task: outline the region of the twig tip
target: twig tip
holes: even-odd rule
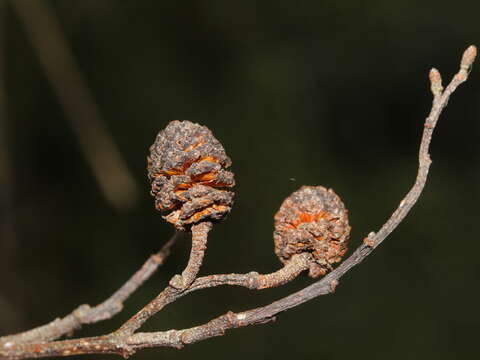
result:
[[[429,73],[429,76],[431,83],[441,81],[441,76],[439,72],[436,68],[432,68]]]
[[[468,70],[472,65],[475,60],[477,53],[477,47],[474,45],[470,45],[465,51],[463,54],[461,62],[461,69],[463,69]]]

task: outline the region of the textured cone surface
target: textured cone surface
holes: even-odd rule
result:
[[[180,230],[188,230],[191,225],[205,220],[216,221],[223,219],[230,211],[232,206],[234,193],[227,190],[235,185],[233,172],[226,170],[232,164],[220,142],[216,139],[207,127],[187,121],[180,121],[176,120],[169,123],[165,129],[159,132],[154,143],[150,148],[150,154],[148,158],[148,175],[151,182],[151,193],[155,198],[156,208],[164,213],[164,218]]]
[[[275,216],[275,228],[274,235],[275,253],[285,265],[294,254],[308,252],[312,254],[313,260],[310,265],[309,274],[312,277],[322,276],[332,269],[332,264],[339,262],[347,250],[347,244],[351,227],[348,223],[348,212],[340,198],[336,195],[332,189],[328,190],[321,186],[304,186],[297,191],[290,195],[283,203]]]

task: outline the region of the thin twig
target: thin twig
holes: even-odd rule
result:
[[[123,336],[130,335],[139,328],[152,316],[159,312],[163,307],[179,298],[195,279],[202,264],[208,238],[208,234],[212,227],[212,222],[203,222],[192,227],[192,246],[189,261],[182,275],[176,275],[170,281],[168,287],[164,290],[154,299],[131,318],[115,333],[119,336]]]
[[[86,82],[79,69],[60,25],[46,1],[11,0],[10,4],[16,12],[21,21],[52,87],[79,141],[81,148],[106,199],[116,208],[127,208],[131,206],[138,196],[138,187],[107,128],[104,123]]]
[[[80,306],[70,314],[61,319],[57,319],[47,324],[22,333],[0,337],[0,348],[6,344],[11,343],[27,343],[35,341],[49,341],[57,339],[64,335],[72,333],[84,324],[90,324],[109,319],[118,313],[123,309],[123,304],[133,292],[137,290],[157,269],[161,265],[163,264],[170,253],[171,248],[177,239],[179,232],[176,232],[161,249],[160,251],[150,257],[136,273],[120,288],[110,297],[106,300],[93,308],[86,304]]]
[[[140,349],[152,347],[179,347],[224,334],[226,330],[235,328],[264,323],[274,319],[276,315],[321,295],[329,294],[335,291],[340,279],[345,273],[365,259],[398,225],[405,217],[418,199],[425,185],[431,161],[428,151],[434,129],[442,110],[446,105],[450,96],[455,90],[457,86],[466,80],[476,55],[476,48],[471,46],[465,52],[461,62],[460,70],[442,93],[440,76],[437,70],[433,69],[430,73],[431,86],[434,97],[432,109],[425,122],[419,153],[419,166],[416,180],[413,186],[387,221],[376,234],[372,232],[366,237],[361,245],[337,268],[317,282],[297,292],[265,306],[238,313],[229,312],[202,325],[187,329],[145,333],[135,333],[127,331],[118,331],[112,334],[103,336],[45,343],[25,344],[7,343],[0,350],[0,359],[17,359],[102,353],[117,354],[126,357]],[[162,296],[163,301],[173,301],[206,280],[199,279],[191,284],[189,288],[182,291],[170,286],[164,291],[171,291],[167,296]],[[211,280],[213,285],[232,284],[228,275],[210,277],[210,279],[222,279],[225,282]],[[154,312],[145,312],[141,320],[142,324],[162,307],[153,306]],[[237,285],[241,278],[232,282]],[[132,321],[136,326],[140,322]]]
[[[202,264],[207,244],[208,234],[212,227],[212,222],[202,222],[202,223],[192,226],[192,247],[188,263],[181,275],[177,275],[172,278],[169,285],[179,290],[183,290],[189,287],[196,277]]]
[[[268,274],[260,274],[257,272],[251,272],[244,274],[227,274],[211,275],[198,278],[195,280],[186,292],[188,293],[202,289],[224,285],[239,286],[245,287],[249,289],[253,289],[258,290],[276,287],[283,285],[291,281],[304,271],[309,269],[309,264],[311,261],[311,253],[301,253],[293,256],[287,264],[278,271]]]

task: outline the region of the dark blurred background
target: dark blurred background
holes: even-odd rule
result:
[[[427,71],[433,66],[439,68],[446,83],[457,70],[462,51],[471,43],[480,45],[479,2],[475,1],[178,1],[74,1],[2,0],[0,26],[0,117],[0,334],[18,332],[65,315],[81,303],[98,304],[119,287],[174,232],[154,209],[146,174],[146,154],[157,133],[172,119],[187,119],[209,126],[228,151],[237,178],[236,203],[227,221],[215,227],[201,274],[277,270],[280,265],[272,250],[273,215],[285,197],[304,184],[332,186],[349,208],[352,230],[351,249],[359,245],[362,238],[382,225],[414,181],[422,126],[431,104]],[[248,358],[356,359],[449,359],[478,354],[480,247],[478,236],[480,161],[480,74],[476,66],[467,82],[454,94],[439,123],[431,148],[433,162],[426,190],[409,216],[375,253],[343,278],[335,294],[319,298],[281,315],[275,323],[230,331],[226,336],[191,345],[182,350],[156,349],[139,352],[135,359]],[[257,293],[240,288],[221,288],[195,293],[170,306],[149,321],[143,329],[148,331],[195,326],[230,310],[241,311],[273,301],[313,282],[305,277],[281,288]],[[76,336],[98,335],[115,329],[160,291],[172,275],[182,270],[188,256],[190,240],[183,236],[165,266],[128,301],[124,312],[109,321],[82,329]]]

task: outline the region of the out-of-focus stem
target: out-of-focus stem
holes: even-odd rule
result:
[[[8,143],[8,134],[6,101],[6,82],[5,78],[6,70],[6,53],[5,49],[6,43],[6,4],[4,0],[0,0],[0,249],[3,258],[2,265],[7,265],[10,259],[13,257],[15,245],[15,219],[13,201],[13,173],[11,165],[9,148]]]
[[[137,198],[138,191],[137,186],[112,138],[104,124],[86,83],[79,70],[60,25],[49,7],[46,1],[13,0],[10,4],[18,15],[34,48],[39,60],[54,91],[77,137],[86,158],[103,193],[110,203],[117,208],[123,208],[130,207]]]

